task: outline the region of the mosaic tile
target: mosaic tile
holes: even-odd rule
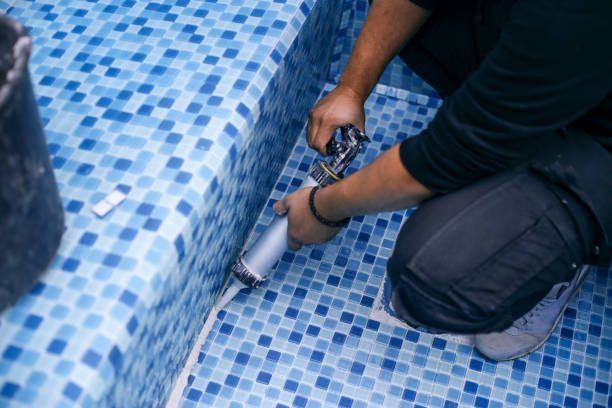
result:
[[[6,1],[0,0],[0,13],[7,13],[9,9],[15,1],[14,0],[8,1]]]
[[[499,363],[486,359],[469,345],[412,329],[402,324],[390,324],[371,318],[375,299],[384,281],[386,261],[391,253],[396,235],[411,210],[354,218],[346,229],[328,244],[306,247],[297,252],[286,252],[265,284],[259,290],[244,290],[219,315],[203,347],[183,393],[182,407],[225,407],[244,406],[299,407],[434,406],[439,407],[574,406],[604,407],[611,405],[612,377],[612,275],[607,269],[595,268],[566,311],[560,324],[543,348],[522,359]],[[422,129],[434,115],[435,108],[408,100],[373,94],[366,103],[367,129],[373,141],[350,169],[360,168],[385,149]],[[255,228],[251,240],[264,230],[273,217],[272,204],[298,187],[315,155],[306,145],[303,134],[293,151]]]
[[[337,82],[344,68],[348,62],[351,51],[358,36],[367,13],[370,3],[366,0],[345,0],[344,10],[342,16],[339,35],[334,48],[334,60],[330,68],[330,79]],[[379,79],[379,84],[384,85],[388,87],[411,91],[415,93],[435,97],[439,97],[436,91],[411,70],[399,57],[395,57],[389,64]]]
[[[218,290],[257,217],[303,125],[303,119],[323,87],[331,56],[331,46],[339,20],[341,1],[262,0],[247,3],[185,0],[150,2],[98,0],[22,1],[9,12],[30,29],[34,44],[30,70],[67,218],[67,229],[60,251],[46,274],[28,295],[0,316],[0,406],[153,406],[163,404]],[[117,189],[127,197],[102,219],[92,213],[92,206]]]

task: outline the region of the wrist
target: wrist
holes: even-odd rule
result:
[[[342,89],[349,93],[353,97],[358,99],[363,106],[371,90],[368,86],[363,85],[359,85],[353,81],[346,79],[345,75],[343,74],[340,79],[337,87]]]
[[[351,218],[346,218],[338,220],[332,220],[323,216],[318,210],[315,204],[315,200],[317,193],[323,189],[319,186],[315,186],[310,191],[308,200],[309,202],[309,206],[312,216],[320,223],[328,227],[333,228],[340,228],[346,226],[349,222]]]
[[[314,205],[321,216],[333,222],[339,222],[351,216],[347,213],[342,205],[338,204],[336,198],[338,190],[337,182],[324,188],[320,188],[317,192],[314,198]]]

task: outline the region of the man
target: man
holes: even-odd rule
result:
[[[340,231],[328,225],[353,215],[399,209],[422,203],[401,229],[387,269],[393,285],[393,303],[399,315],[413,326],[426,326],[435,330],[475,334],[475,345],[484,355],[497,360],[513,359],[535,350],[547,339],[585,277],[587,262],[607,265],[612,233],[612,28],[612,2],[608,0],[507,0],[499,1],[453,0],[376,0],[372,6],[338,86],[313,108],[308,123],[308,144],[322,153],[335,128],[350,122],[363,129],[365,124],[363,105],[387,63],[398,53],[411,68],[439,91],[445,101],[427,129],[381,154],[372,164],[335,184],[312,193],[310,189],[301,189],[275,204],[275,212],[289,214],[289,243],[294,250],[305,244],[324,242]]]

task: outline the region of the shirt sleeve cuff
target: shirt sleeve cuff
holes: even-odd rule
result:
[[[425,9],[430,10],[434,9],[437,5],[438,4],[438,0],[411,0],[412,3],[420,7]]]
[[[444,182],[438,174],[436,167],[432,165],[431,158],[428,157],[427,150],[423,148],[423,139],[426,135],[420,134],[409,138],[401,142],[399,152],[401,162],[413,178],[414,178],[434,193],[447,193],[453,190]]]

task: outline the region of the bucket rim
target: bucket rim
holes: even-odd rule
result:
[[[0,109],[4,109],[14,92],[24,78],[27,77],[27,66],[31,52],[32,42],[30,37],[24,26],[16,20],[5,15],[0,15],[0,26],[6,28],[15,34],[11,50],[13,54],[13,64],[6,73],[5,82],[0,87]]]

